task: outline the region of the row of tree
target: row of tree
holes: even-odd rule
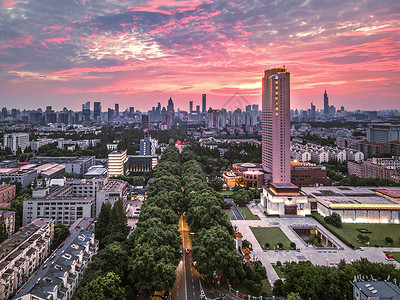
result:
[[[390,264],[377,263],[373,263],[364,258],[349,264],[342,260],[337,267],[317,266],[313,265],[309,262],[290,263],[283,267],[285,280],[277,280],[274,285],[273,292],[275,296],[285,296],[292,292],[298,293],[302,299],[314,299],[337,300],[352,298],[353,292],[351,282],[356,275],[361,275],[365,278],[373,278],[380,281],[385,280],[390,276],[390,280],[400,280],[400,271]]]
[[[187,222],[191,230],[194,234],[193,245],[193,260],[196,261],[196,269],[202,274],[211,279],[217,278],[223,282],[228,280],[232,283],[240,283],[255,295],[261,295],[261,280],[266,278],[266,270],[259,261],[253,264],[243,264],[243,257],[236,249],[233,237],[235,232],[226,216],[222,208],[227,208],[229,205],[223,201],[223,197],[207,184],[206,176],[203,170],[203,165],[196,160],[190,158],[195,157],[192,147],[185,147],[182,152],[182,183],[184,187],[184,197],[185,197]]]

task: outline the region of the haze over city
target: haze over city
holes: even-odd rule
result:
[[[208,105],[218,109],[237,92],[251,103],[261,103],[260,75],[266,67],[285,65],[291,73],[291,107],[308,108],[311,101],[320,109],[323,105],[323,93],[326,86],[332,106],[345,105],[346,109],[399,109],[400,66],[399,43],[399,1],[272,1],[86,1],[1,1],[0,17],[2,26],[0,36],[0,87],[2,105],[12,103],[13,107],[29,109],[51,105],[56,109],[69,108],[78,110],[84,101],[101,101],[105,108],[119,102],[122,109],[131,106],[144,111],[159,102],[164,105],[171,96],[177,106],[186,109],[190,100],[200,102],[203,92],[208,95]]]

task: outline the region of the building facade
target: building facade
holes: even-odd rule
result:
[[[20,288],[35,271],[45,260],[48,256],[50,252],[50,247],[54,233],[54,222],[50,219],[37,219],[28,225],[22,228],[4,242],[0,244],[0,299],[7,299]]]
[[[127,161],[127,152],[126,150],[124,151],[115,151],[111,152],[108,156],[108,171],[109,177],[111,177],[121,175],[125,175],[125,165]]]
[[[22,133],[21,132],[17,133],[5,134],[3,140],[3,149],[8,148],[10,148],[13,153],[15,154],[19,148],[23,151],[30,145],[29,140],[29,133]]]

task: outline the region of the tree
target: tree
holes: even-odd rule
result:
[[[126,237],[129,231],[127,224],[127,221],[125,212],[123,206],[122,199],[118,199],[114,204],[111,211],[111,218],[110,222],[111,226],[112,227],[111,232],[116,233],[118,232],[125,235],[125,237]]]
[[[213,276],[214,271],[223,278],[232,280],[241,278],[244,274],[241,255],[236,251],[233,239],[225,228],[217,225],[212,227],[209,229],[203,229],[196,234],[193,240],[193,258],[197,263],[196,268],[200,273],[209,277]],[[214,253],[211,257],[210,253]]]
[[[70,234],[69,230],[67,225],[60,223],[59,223],[55,226],[54,231],[54,235],[53,242],[51,246],[52,251],[53,250],[57,248]]]
[[[277,242],[277,246],[279,249],[283,249],[283,245],[280,241],[278,244]]]
[[[265,244],[265,248],[268,249],[269,249],[270,245],[268,242],[266,243]]]
[[[102,204],[100,212],[97,220],[95,234],[96,239],[101,243],[106,236],[111,233],[111,222],[110,224],[111,216],[111,204],[107,202]]]
[[[336,213],[332,213],[332,215],[330,216],[326,216],[324,219],[325,222],[329,224],[331,224],[336,227],[339,228],[342,226],[342,221],[340,215]]]
[[[91,281],[86,285],[82,288],[78,290],[75,296],[75,299],[82,300],[90,300],[94,299],[103,300],[121,300],[126,299],[126,293],[125,288],[121,286],[122,282],[119,276],[112,272],[110,272],[103,276],[99,277]]]
[[[242,189],[243,190],[236,191],[232,196],[236,205],[243,206],[247,204],[251,201],[251,198],[248,192],[247,191]]]
[[[286,300],[301,300],[300,294],[298,293],[296,293],[292,292],[288,294]]]
[[[296,248],[296,244],[293,242],[291,242],[290,245],[291,248],[294,249]]]
[[[2,215],[1,214],[0,221],[0,243],[1,243],[7,239],[8,238],[8,234],[5,222],[4,216]]]

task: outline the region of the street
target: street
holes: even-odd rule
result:
[[[232,198],[224,198],[224,201],[231,204],[231,210],[234,214],[237,220],[244,220],[243,216],[242,216],[237,207],[234,203]]]
[[[192,262],[191,253],[186,253],[186,249],[192,250],[192,239],[189,228],[187,224],[185,215],[180,217],[179,224],[179,230],[181,234],[182,242],[181,251],[182,249],[182,258],[176,271],[177,276],[174,288],[171,291],[172,300],[184,300],[213,299],[218,299],[222,292],[217,291],[211,287],[207,282],[202,279],[196,269],[193,267]],[[202,290],[206,298],[201,298],[202,294]],[[232,298],[224,298],[228,300]]]

